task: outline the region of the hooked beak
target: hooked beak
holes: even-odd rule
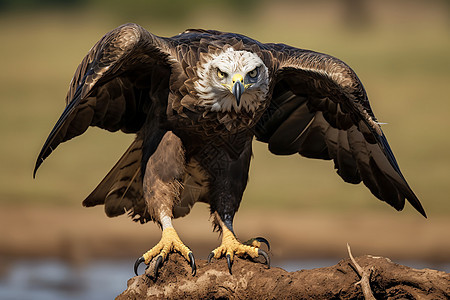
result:
[[[245,88],[242,82],[238,81],[233,85],[232,90],[232,92],[236,99],[236,100],[238,107],[240,103],[240,99],[242,95],[245,90]]]
[[[244,80],[243,76],[240,74],[235,74],[232,79],[233,86],[232,87],[231,91],[235,97],[236,99],[237,104],[239,107],[241,97],[244,91],[245,91]]]

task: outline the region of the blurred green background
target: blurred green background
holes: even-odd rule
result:
[[[63,109],[66,90],[76,67],[92,45],[106,32],[125,22],[137,22],[155,34],[165,36],[175,35],[185,29],[198,27],[243,33],[263,42],[280,42],[333,55],[347,62],[357,73],[364,84],[378,119],[389,124],[383,127],[405,175],[429,214],[450,214],[449,191],[450,159],[449,153],[450,71],[450,1],[256,1],[181,1],[114,1],[56,0],[36,1],[1,0],[0,5],[1,66],[0,81],[0,138],[0,205],[77,205],[96,186],[134,137],[120,133],[112,134],[93,128],[82,136],[60,146],[42,166],[36,180],[32,180],[32,170],[38,151]],[[265,144],[256,143],[249,184],[242,208],[321,210],[360,210],[383,211],[392,209],[375,199],[364,186],[345,184],[334,172],[332,163],[296,157],[276,157],[267,152]]]

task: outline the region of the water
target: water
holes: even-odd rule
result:
[[[81,268],[75,268],[61,261],[53,260],[46,260],[42,261],[23,261],[13,262],[10,267],[8,272],[0,279],[0,299],[5,300],[22,299],[51,300],[64,299],[68,300],[89,299],[96,300],[113,299],[126,289],[127,280],[134,275],[132,269],[134,261],[110,261],[92,262]]]
[[[90,299],[94,300],[113,299],[126,289],[127,280],[134,275],[132,269],[134,262],[130,260],[114,261],[101,261],[91,262],[82,267],[73,267],[62,261],[56,260],[48,260],[30,261],[22,260],[12,262],[0,276],[0,299],[5,300],[33,299],[38,300],[54,300],[58,299],[75,300]],[[318,260],[292,260],[273,264],[288,271],[294,271],[302,269],[311,269],[335,265],[339,260],[327,259]],[[415,268],[431,268],[450,272],[450,264],[435,265],[419,262],[399,262],[400,263]]]

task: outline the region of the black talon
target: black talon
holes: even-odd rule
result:
[[[158,271],[162,263],[163,257],[160,255],[158,255],[155,265],[154,270],[154,276],[156,279]]]
[[[268,267],[269,270],[270,268],[270,259],[266,252],[264,250],[258,249],[258,255],[260,255],[264,257],[266,261],[266,263]]]
[[[212,252],[208,255],[207,259],[208,265],[210,263],[212,258],[214,257],[214,253]]]
[[[230,254],[228,254],[226,255],[228,268],[229,270],[231,276],[232,274],[232,263]]]
[[[190,263],[192,270],[192,276],[195,276],[196,274],[196,268],[195,259],[192,252],[189,252],[188,256],[190,261]]]
[[[134,271],[136,275],[137,277],[138,275],[138,268],[141,263],[145,262],[145,260],[143,256],[139,257],[135,262],[134,267]]]
[[[262,237],[259,237],[255,238],[255,240],[261,243],[267,244],[266,245],[268,249],[269,252],[270,250],[270,246],[268,241],[266,241],[268,240]]]

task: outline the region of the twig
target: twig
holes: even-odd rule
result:
[[[356,269],[357,273],[361,278],[360,281],[356,282],[355,285],[360,285],[363,292],[364,298],[367,300],[376,300],[374,296],[373,295],[370,285],[370,277],[372,273],[373,269],[372,267],[369,272],[365,270],[357,263],[352,254],[351,251],[349,244],[347,242],[347,247],[349,256]]]

